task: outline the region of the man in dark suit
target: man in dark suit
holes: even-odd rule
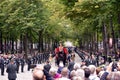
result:
[[[14,60],[12,59],[8,65],[6,71],[8,74],[8,79],[11,80],[16,80],[17,76],[16,69],[17,71],[17,67],[14,63]]]

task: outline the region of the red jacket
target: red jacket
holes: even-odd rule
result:
[[[59,47],[55,49],[56,58],[59,56],[57,55],[59,52]],[[63,50],[67,57],[68,51],[67,49],[63,47]]]

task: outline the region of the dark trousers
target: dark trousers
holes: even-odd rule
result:
[[[66,59],[62,58],[64,59],[59,59],[58,57],[57,62],[58,67],[59,65],[60,64],[58,63],[63,62],[63,64],[65,67]]]
[[[4,65],[2,65],[1,68],[1,75],[4,75]]]
[[[21,67],[21,72],[24,72],[24,64],[22,64]]]
[[[28,64],[28,66],[27,70],[30,71],[30,68],[31,64]]]
[[[11,80],[17,80],[15,79],[8,79]]]
[[[19,64],[17,64],[17,73],[19,73]]]
[[[38,64],[41,64],[41,59],[38,59]]]

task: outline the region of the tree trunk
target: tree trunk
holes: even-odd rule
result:
[[[33,45],[32,34],[31,29],[30,32],[30,37],[29,35],[30,41],[30,53],[31,55],[34,51],[33,50]]]
[[[47,37],[45,35],[44,40],[44,49],[46,52],[48,47],[47,44],[48,46],[47,41]]]
[[[41,47],[42,53],[44,51],[43,42],[44,42],[43,39],[44,39],[42,34],[41,39]]]
[[[8,35],[5,39],[4,44],[4,52],[7,53],[9,52],[10,47]]]
[[[93,43],[94,41],[94,52],[98,51],[97,50],[97,31],[95,31],[94,36]]]
[[[5,38],[4,45],[4,52],[7,53],[7,48],[5,47],[9,47],[7,45],[7,38]]]
[[[30,45],[30,54],[34,53],[33,52],[33,42],[31,42]]]
[[[0,29],[0,54],[3,53],[3,44],[2,35],[2,31]]]
[[[57,44],[55,40],[51,41],[53,42],[53,49],[54,51],[56,47],[57,49]]]
[[[44,31],[40,30],[39,33],[39,43],[38,48],[38,52],[42,52],[43,50],[43,39],[42,32]]]
[[[98,37],[98,29],[96,32],[96,50],[98,53],[98,40],[99,42]]]
[[[51,39],[49,37],[48,42],[48,50],[51,51],[52,50],[51,47]]]
[[[119,30],[118,29],[119,32],[119,38],[120,36],[120,13],[118,14],[118,18]]]
[[[106,26],[104,22],[101,24],[103,24],[102,27],[103,32],[102,30],[103,34],[103,45],[104,51],[105,61],[107,61],[107,56],[109,53],[108,40],[107,35]]]
[[[95,52],[95,41],[96,43],[95,37],[95,33],[93,33],[93,37],[91,34],[92,39],[91,43],[92,42],[91,46],[92,44],[91,50],[92,48],[92,52]]]
[[[83,49],[82,39],[80,37],[78,42],[80,49]]]
[[[120,40],[119,42],[120,36],[120,12],[118,12],[118,40],[117,47],[119,50],[120,53]]]
[[[27,32],[24,36],[23,44],[24,42],[23,46],[24,45],[25,57],[27,60],[28,56],[28,34]]]
[[[22,53],[23,47],[23,36],[24,35],[20,34],[20,48],[19,46],[20,53]]]
[[[11,50],[11,54],[14,54],[14,38],[11,36],[12,41],[11,39],[11,45],[12,49]]]
[[[16,39],[15,44],[15,53],[18,53],[18,41]]]
[[[118,29],[119,37],[120,39],[120,11],[118,14],[118,25],[119,23]]]
[[[112,44],[113,52],[116,53],[115,40],[114,31],[113,27],[112,16],[110,18],[110,25],[112,38]],[[115,55],[116,57],[116,54]]]

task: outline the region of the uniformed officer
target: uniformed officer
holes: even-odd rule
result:
[[[18,57],[16,57],[15,61],[17,68],[17,73],[19,73],[19,69],[20,63],[20,58]]]
[[[32,65],[31,57],[28,57],[27,62],[28,66],[27,70],[30,71],[31,63]]]
[[[0,65],[1,71],[1,75],[4,75],[4,59],[2,55],[0,58]]]
[[[22,57],[20,58],[21,68],[21,72],[25,72],[24,71],[25,60],[24,57]]]

